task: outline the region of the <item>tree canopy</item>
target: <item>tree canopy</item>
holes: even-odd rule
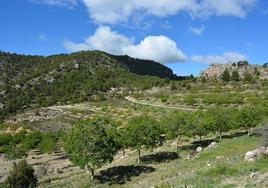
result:
[[[66,141],[65,146],[66,151],[70,154],[70,158],[73,163],[83,168],[88,168],[91,172],[93,179],[95,170],[103,165],[107,162],[111,162],[118,149],[117,144],[112,136],[107,133],[111,131],[106,129],[106,126],[110,126],[109,121],[97,118],[98,119],[86,120],[82,121],[75,125],[75,126],[70,132],[68,136]]]

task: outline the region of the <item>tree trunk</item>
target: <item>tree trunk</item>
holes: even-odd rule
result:
[[[138,164],[140,163],[140,159],[141,153],[140,149],[138,149],[138,162],[137,160]]]
[[[175,152],[178,152],[178,148],[180,137],[179,135],[176,140],[176,145]]]
[[[252,128],[251,126],[249,129],[248,127],[248,134],[247,134],[249,138]]]
[[[124,158],[125,155],[125,149],[123,149],[122,154]]]
[[[95,173],[95,172],[93,168],[89,169],[91,170],[91,180],[94,181]]]
[[[220,141],[222,138],[222,132],[220,128],[219,131]]]

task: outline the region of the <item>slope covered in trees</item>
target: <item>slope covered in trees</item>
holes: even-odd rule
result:
[[[112,88],[148,88],[165,83],[166,79],[179,79],[173,74],[172,70],[158,63],[152,61],[135,59],[127,56],[115,56],[99,51],[86,51],[69,54],[62,54],[44,57],[42,56],[34,56],[13,54],[0,52],[0,118],[24,108],[35,106],[49,106],[57,103],[78,102],[89,100],[90,97],[100,92],[104,92]]]

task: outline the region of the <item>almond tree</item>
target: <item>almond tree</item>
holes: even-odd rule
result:
[[[76,165],[80,166],[82,168],[87,168],[91,173],[91,177],[93,181],[95,174],[95,170],[103,165],[107,162],[111,162],[118,149],[118,146],[114,139],[108,132],[110,132],[105,128],[110,125],[109,121],[97,118],[99,119],[88,120],[82,121],[75,125],[75,126],[70,132],[66,139],[65,146],[66,151],[70,154],[70,160]]]
[[[161,145],[163,140],[161,136],[162,132],[158,122],[151,118],[146,116],[139,116],[141,117],[136,117],[131,120],[130,121],[127,126],[126,131],[127,136],[129,140],[130,146],[138,151],[138,162],[139,164],[141,153],[141,149],[143,148],[147,149],[154,148],[160,145]]]
[[[189,114],[185,112],[176,112],[172,113],[163,119],[162,119],[161,123],[163,130],[165,134],[166,139],[176,139],[176,146],[175,150],[177,153],[178,149],[178,145],[180,141],[182,136],[186,134],[186,127],[187,121],[189,117]]]

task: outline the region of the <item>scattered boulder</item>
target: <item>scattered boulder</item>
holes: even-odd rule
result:
[[[248,151],[245,155],[244,161],[247,162],[254,162],[256,158],[256,152],[254,151]]]
[[[75,65],[74,63],[74,68],[78,70],[80,68],[80,64],[76,63]]]
[[[207,147],[206,149],[212,149],[216,147],[217,147],[217,143],[215,142],[211,142]]]
[[[247,162],[253,162],[258,159],[264,156],[268,156],[268,147],[260,147],[254,150],[250,151],[249,151],[245,154],[244,161]]]
[[[197,146],[196,152],[199,153],[204,150],[203,149],[200,145],[198,148]]]

